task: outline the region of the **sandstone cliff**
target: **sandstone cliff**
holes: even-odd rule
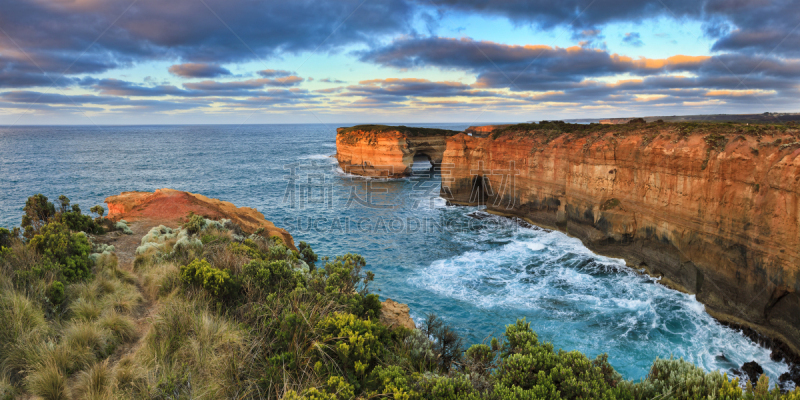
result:
[[[446,144],[447,137],[455,135],[458,131],[422,128],[410,128],[402,126],[362,125],[349,128],[338,128],[337,133],[337,159],[343,171],[357,175],[375,177],[401,177],[410,175],[415,156],[426,156],[431,163],[436,165],[441,163]]]
[[[535,224],[558,229],[581,239],[590,249],[604,255],[623,258],[630,265],[662,278],[662,282],[683,292],[694,293],[712,315],[723,321],[747,327],[784,343],[796,354],[800,354],[800,231],[800,146],[798,129],[784,126],[749,126],[742,124],[663,123],[642,125],[580,125],[548,123],[513,126],[497,130],[488,138],[477,138],[462,134],[448,138],[443,164],[455,166],[449,174],[444,173],[442,195],[459,204],[486,204],[489,212],[522,217]]]
[[[507,127],[511,125],[487,125],[485,126],[471,126],[464,130],[464,132],[476,137],[486,137],[490,134],[496,129],[501,129]]]
[[[237,224],[248,233],[252,233],[262,227],[269,236],[279,236],[290,248],[295,249],[292,236],[285,230],[277,227],[271,222],[266,220],[263,214],[252,208],[246,207],[237,207],[232,203],[192,193],[163,188],[152,192],[124,192],[119,195],[105,198],[109,211],[108,219],[116,220],[124,219],[129,222],[144,220],[152,221],[154,226],[161,222],[169,225],[181,221],[191,212],[212,219],[228,219]]]

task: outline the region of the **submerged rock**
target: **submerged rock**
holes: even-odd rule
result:
[[[755,361],[750,361],[742,365],[741,369],[749,380],[755,385],[758,381],[759,378],[764,372],[763,368]]]

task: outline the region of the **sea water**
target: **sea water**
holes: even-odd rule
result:
[[[755,359],[774,382],[787,366],[770,360],[769,351],[712,319],[694,297],[671,290],[625,266],[623,261],[592,254],[581,242],[562,233],[523,226],[505,218],[489,216],[476,207],[451,207],[439,197],[439,176],[429,171],[430,165],[417,165],[411,178],[383,180],[344,175],[334,160],[336,125],[300,125],[106,126],[0,127],[0,226],[18,226],[26,197],[41,192],[53,200],[63,193],[85,211],[108,196],[131,190],[150,191],[164,187],[194,192],[258,209],[273,223],[290,231],[296,242],[306,241],[323,257],[353,252],[363,254],[376,277],[370,289],[382,297],[408,304],[416,322],[433,313],[441,317],[471,343],[481,343],[504,332],[505,326],[524,316],[542,339],[566,350],[579,350],[591,357],[608,352],[611,364],[627,378],[642,379],[655,358],[682,357],[708,370],[727,371]],[[467,124],[425,125],[460,130]]]

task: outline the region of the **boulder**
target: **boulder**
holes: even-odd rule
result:
[[[390,299],[388,299],[382,303],[380,322],[391,328],[403,327],[409,329],[416,329],[416,325],[409,315],[409,307],[408,305],[396,302]]]

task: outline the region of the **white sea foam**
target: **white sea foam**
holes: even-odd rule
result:
[[[314,154],[312,155],[303,156],[299,157],[299,159],[318,160],[330,160],[335,161],[335,159],[332,155],[328,154]]]
[[[650,358],[675,356],[682,357],[709,370],[737,367],[750,360],[756,360],[773,380],[787,370],[786,365],[769,360],[769,351],[752,342],[741,334],[720,324],[705,312],[704,306],[691,296],[664,287],[652,279],[626,267],[622,260],[599,256],[588,250],[578,239],[570,238],[561,233],[520,229],[515,231],[464,233],[456,241],[476,249],[448,258],[435,261],[418,269],[408,280],[411,285],[440,297],[468,303],[485,310],[513,310],[514,314],[532,316],[530,320],[543,337],[569,343],[590,355],[608,351],[631,363],[637,360],[630,352],[644,352]],[[724,354],[730,363],[720,361],[719,354]]]

